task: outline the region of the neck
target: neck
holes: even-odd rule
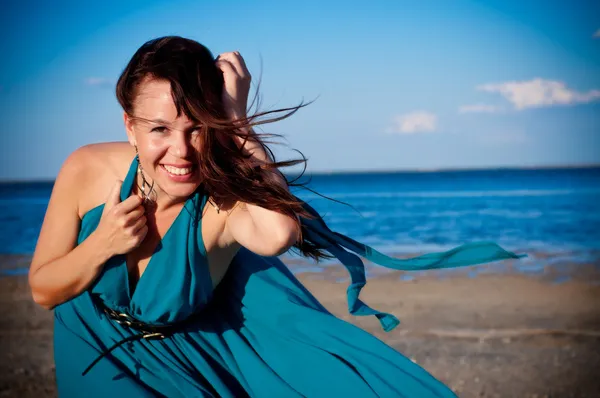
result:
[[[135,194],[143,198],[147,198],[145,205],[147,211],[155,213],[167,211],[172,208],[185,202],[185,199],[168,196],[165,192],[161,190],[159,186],[151,180],[145,175],[145,184],[144,182],[144,178],[138,173],[135,186],[132,188]]]

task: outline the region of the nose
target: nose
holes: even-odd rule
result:
[[[171,146],[172,146],[174,155],[180,158],[187,158],[190,153],[190,148],[189,135],[184,132],[178,131],[171,135],[172,139]]]

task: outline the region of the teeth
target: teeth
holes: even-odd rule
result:
[[[192,172],[192,168],[180,168],[167,165],[163,165],[163,166],[169,173],[177,175],[186,175]]]

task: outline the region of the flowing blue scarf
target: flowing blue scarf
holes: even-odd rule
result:
[[[297,198],[302,203],[305,210],[316,218],[312,219],[299,217],[303,228],[303,239],[309,239],[322,249],[327,251],[340,260],[350,273],[351,283],[347,290],[348,307],[351,314],[359,316],[374,315],[378,318],[384,330],[388,333],[401,322],[394,315],[375,310],[363,302],[359,297],[360,292],[366,283],[365,267],[359,255],[378,265],[397,270],[414,271],[421,270],[451,268],[472,265],[507,259],[518,259],[526,256],[513,253],[505,250],[493,242],[476,242],[464,244],[448,251],[431,253],[412,258],[402,259],[389,257],[371,247],[356,241],[342,234],[330,230],[317,211],[305,202]]]

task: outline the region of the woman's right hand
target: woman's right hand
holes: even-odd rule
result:
[[[146,222],[145,209],[142,204],[142,198],[136,195],[131,196],[122,202],[120,200],[120,194],[122,181],[117,181],[113,187],[105,204],[98,227],[94,232],[99,240],[105,244],[105,247],[111,255],[118,255],[128,253],[140,245],[145,238],[148,231]]]

